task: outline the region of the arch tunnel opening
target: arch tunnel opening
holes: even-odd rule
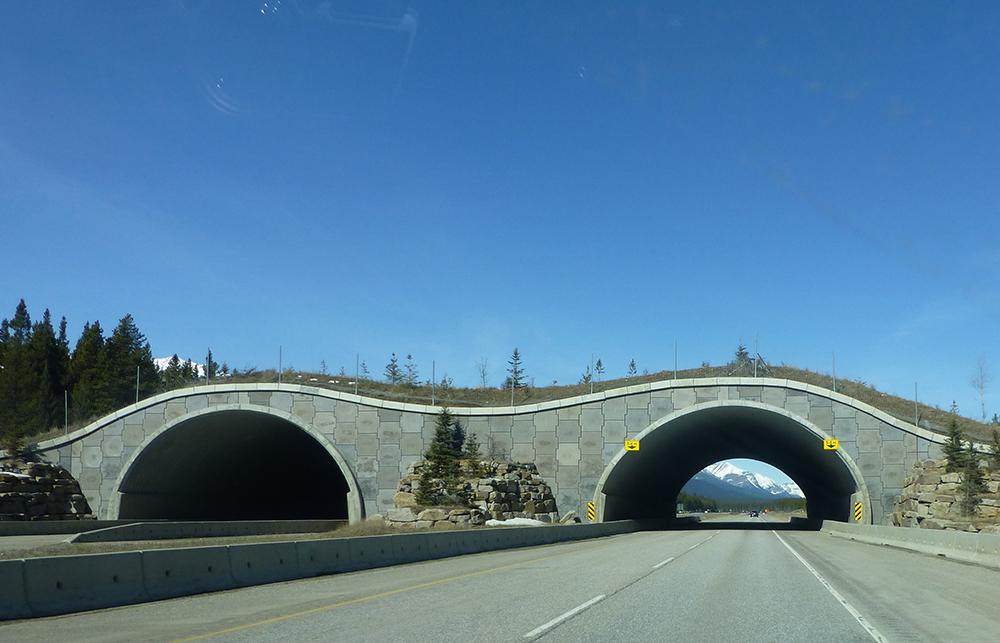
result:
[[[240,410],[225,410],[193,417],[169,429],[149,443],[138,455],[120,485],[119,519],[238,520],[348,519],[348,482],[336,461],[317,440],[293,423],[270,414]]]
[[[602,487],[604,520],[640,519],[654,520],[673,519],[676,514],[676,498],[686,483],[703,468],[719,461],[740,458],[752,459],[767,463],[787,474],[799,487],[806,497],[806,512],[810,521],[833,520],[848,522],[852,495],[859,491],[855,477],[840,453],[823,449],[823,438],[792,417],[757,406],[746,404],[726,404],[697,409],[673,418],[641,437],[641,450],[625,453],[607,474]]]

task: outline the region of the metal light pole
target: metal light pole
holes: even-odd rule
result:
[[[140,374],[140,367],[141,366],[137,365],[136,374],[136,383],[135,402],[138,403],[139,399]]]
[[[435,361],[432,360],[432,378],[431,382],[432,394],[431,405],[434,406],[435,402],[435,386],[436,376],[435,365]]]
[[[278,376],[278,380],[279,386],[282,382],[282,347],[283,346],[279,345],[279,363]]]
[[[356,396],[358,394],[358,390],[359,368],[359,353],[356,353],[356,373],[354,383],[355,389],[354,391]]]
[[[674,380],[678,379],[678,342],[675,338],[674,347]]]
[[[836,352],[832,351],[832,355],[833,385],[833,391],[837,393],[836,363],[835,362],[835,353]]]

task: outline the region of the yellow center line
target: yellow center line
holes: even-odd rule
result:
[[[318,613],[339,607],[363,602],[400,593],[473,577],[504,570],[572,554],[608,546],[613,543],[608,542],[603,544],[528,560],[499,567],[433,581],[363,597],[259,621],[173,641],[170,643],[185,643],[224,634],[248,629],[278,622],[297,617]]]

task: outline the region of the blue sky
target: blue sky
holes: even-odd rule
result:
[[[610,376],[624,376],[629,359],[651,372],[672,367],[675,339],[681,368],[727,362],[738,344],[760,338],[760,353],[770,361],[828,372],[836,350],[837,373],[907,397],[919,381],[921,400],[978,417],[980,404],[968,381],[980,356],[1000,375],[999,122],[1000,8],[994,3],[708,2],[691,3],[207,2],[179,0],[171,3],[16,3],[6,7],[0,35],[0,217],[2,221],[0,316],[10,316],[22,296],[33,314],[66,315],[74,340],[86,321],[99,319],[106,328],[130,312],[158,355],[201,358],[207,347],[232,366],[275,367],[281,345],[286,367],[352,371],[356,353],[379,375],[392,352],[413,355],[423,378],[445,372],[461,385],[476,383],[476,359],[489,358],[491,384],[499,384],[514,346],[535,383],[576,383],[594,353]],[[999,382],[987,391],[987,412],[1000,412]]]

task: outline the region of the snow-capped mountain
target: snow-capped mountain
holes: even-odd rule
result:
[[[159,358],[154,358],[154,363],[157,369],[162,372],[168,367],[172,358],[173,357]],[[205,365],[192,361],[192,365],[199,378],[200,377],[204,377],[205,371]],[[181,359],[182,365],[186,360]]]
[[[780,484],[766,476],[741,469],[728,462],[722,461],[706,468],[702,471],[732,486],[749,491],[763,491],[775,498],[790,497],[804,498],[804,494],[794,482]]]

